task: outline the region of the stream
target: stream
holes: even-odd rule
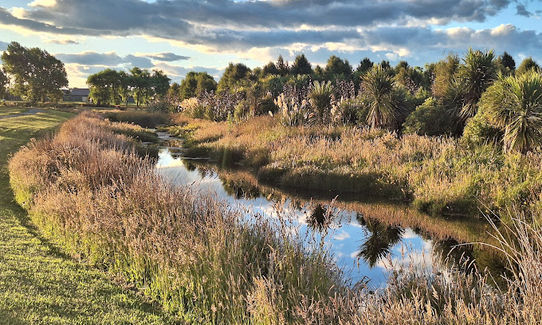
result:
[[[255,184],[246,173],[233,171],[221,172],[219,168],[205,159],[187,157],[183,155],[181,140],[170,137],[166,132],[156,132],[166,145],[161,147],[156,165],[157,172],[168,180],[179,186],[190,186],[198,192],[212,194],[232,207],[244,212],[247,216],[259,214],[266,218],[277,218],[277,213],[287,214],[301,235],[316,238],[316,243],[322,239],[320,225],[322,221],[332,219],[323,238],[323,242],[346,277],[353,284],[362,281],[372,288],[377,289],[385,286],[392,271],[400,267],[413,268],[423,271],[436,271],[432,261],[442,261],[446,256],[451,256],[457,260],[461,257],[472,257],[473,249],[466,246],[456,247],[457,241],[443,236],[436,240],[420,229],[414,229],[380,221],[370,214],[396,214],[409,213],[407,208],[395,209],[385,207],[371,210],[364,207],[371,204],[356,203],[356,205],[333,204],[334,195],[325,200],[312,200],[305,195],[299,197],[292,193],[284,194],[280,190]]]

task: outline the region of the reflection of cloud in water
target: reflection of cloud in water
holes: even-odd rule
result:
[[[345,231],[340,232],[342,233],[337,234],[332,238],[339,241],[340,241],[350,238],[350,234]]]
[[[415,249],[412,247],[406,247],[403,243],[394,248],[388,258],[384,258],[377,262],[376,266],[387,271],[406,269],[410,268],[416,271],[421,272],[431,271],[433,267],[432,245],[430,241],[428,242],[424,242],[421,249]]]
[[[408,228],[404,230],[403,239],[419,238],[417,237],[419,237],[412,229]]]

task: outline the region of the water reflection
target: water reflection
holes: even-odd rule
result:
[[[247,177],[240,177],[240,172],[222,171],[218,174],[212,165],[172,155],[169,149],[165,148],[160,151],[156,167],[159,173],[174,183],[180,185],[190,185],[197,191],[213,193],[220,199],[225,201],[231,206],[270,218],[277,218],[279,213],[286,213],[294,220],[293,225],[297,227],[301,235],[310,235],[318,241],[322,239],[347,277],[354,283],[370,278],[369,286],[380,287],[385,285],[391,269],[400,266],[422,268],[426,270],[432,267],[431,261],[447,255],[457,242],[450,239],[435,240],[420,230],[382,222],[363,209],[350,209],[344,206],[336,207],[333,200],[325,201],[312,201],[284,193],[276,189],[261,186]],[[473,257],[472,248],[464,246],[452,250],[452,257],[459,260],[461,256]],[[373,209],[383,215],[388,214],[396,220],[408,219],[406,215],[397,215],[401,210],[386,210],[380,207]]]
[[[375,219],[365,218],[360,214],[358,214],[357,219],[360,224],[365,227],[370,234],[360,247],[358,257],[363,259],[373,268],[381,259],[390,255],[392,247],[398,243],[399,243],[402,238],[404,233],[404,229],[398,226],[392,226],[383,224]]]
[[[333,219],[332,209],[328,207],[324,207],[323,205],[318,203],[314,207],[307,218],[307,223],[311,229],[319,232],[323,232],[327,230],[330,226]]]

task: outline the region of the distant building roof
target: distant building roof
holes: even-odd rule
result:
[[[90,90],[86,88],[73,88],[72,90],[71,88],[70,95],[73,96],[89,96],[90,92]]]

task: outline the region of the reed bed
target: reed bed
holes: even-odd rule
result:
[[[280,218],[278,223],[253,216],[248,223],[245,215],[212,198],[195,193],[188,188],[175,187],[162,179],[154,171],[152,161],[136,154],[133,143],[124,135],[115,134],[112,130],[115,126],[88,112],[66,123],[55,137],[33,141],[12,157],[9,164],[11,183],[18,201],[29,210],[32,220],[44,234],[72,255],[121,275],[186,323],[251,324],[394,324],[414,323],[435,324],[538,324],[542,318],[541,261],[542,237],[540,230],[520,220],[511,219],[515,228],[509,228],[499,239],[499,248],[508,256],[513,274],[506,289],[492,288],[485,277],[452,269],[444,273],[427,273],[399,268],[393,273],[391,282],[385,290],[370,292],[361,285],[350,287],[332,261],[332,257],[322,247],[304,248],[301,238],[288,226],[287,218]]]

